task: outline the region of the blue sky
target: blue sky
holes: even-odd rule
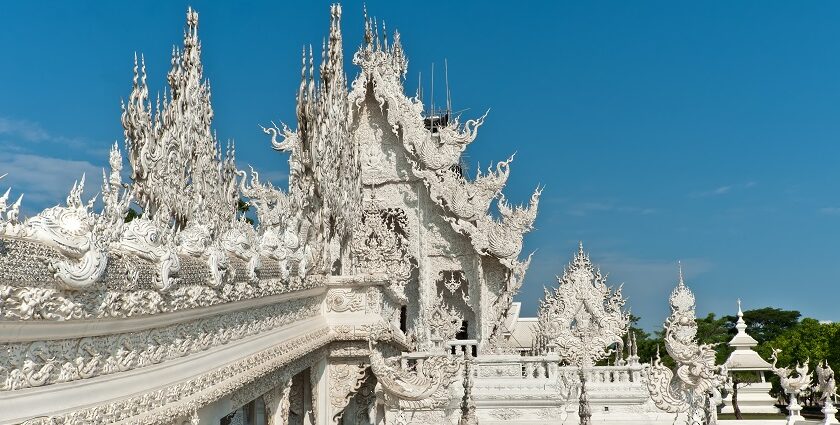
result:
[[[747,309],[770,305],[799,311],[822,320],[840,320],[840,98],[840,2],[621,2],[391,2],[367,1],[368,12],[400,31],[410,60],[407,92],[415,93],[418,70],[428,85],[432,62],[437,65],[437,87],[443,87],[442,63],[447,59],[453,107],[470,117],[492,110],[468,154],[470,164],[487,164],[517,152],[506,194],[523,203],[538,182],[546,186],[535,231],[526,238],[526,249],[538,250],[519,298],[533,314],[544,285],[553,285],[581,239],[613,283],[623,283],[632,310],[649,330],[658,327],[667,314],[667,297],[677,278],[676,260],[682,260],[688,282],[698,296],[698,313],[732,314],[739,296]],[[81,2],[42,1],[5,3],[0,22],[0,172],[10,174],[1,183],[25,192],[28,213],[61,201],[82,170],[97,178],[111,143],[122,140],[119,101],[130,93],[134,52],[145,53],[151,90],[162,90],[172,45],[181,43],[185,9],[190,4],[199,10],[205,74],[211,80],[218,138],[236,140],[238,165],[251,164],[280,184],[288,168],[284,156],[273,152],[258,126],[274,120],[294,124],[294,96],[298,82],[301,45],[319,46],[328,29],[328,2]],[[362,37],[362,4],[345,1],[343,25],[349,76],[357,74],[349,59]]]

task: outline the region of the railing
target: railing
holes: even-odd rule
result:
[[[475,358],[473,371],[476,378],[536,379],[547,379],[560,377],[573,381],[578,380],[580,375],[579,367],[562,365],[560,357],[556,354],[550,354],[539,356],[524,356],[512,354],[508,355],[480,355]],[[604,384],[641,383],[643,366],[637,363],[619,366],[601,366],[585,369],[583,373],[587,383],[595,385]],[[471,350],[478,342],[474,340],[453,340],[446,344],[454,354],[461,353],[465,350]],[[422,364],[422,360],[429,353],[406,353],[403,357],[405,365]]]

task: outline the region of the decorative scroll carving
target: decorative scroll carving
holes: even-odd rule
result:
[[[0,320],[70,320],[104,318],[123,318],[157,314],[211,306],[230,302],[263,297],[323,286],[323,279],[314,276],[293,287],[283,284],[278,279],[263,280],[260,285],[252,285],[246,282],[234,281],[215,288],[206,278],[207,269],[199,269],[197,273],[191,273],[181,277],[181,284],[165,292],[154,289],[141,288],[128,290],[111,288],[101,291],[74,291],[49,288],[0,284]],[[18,240],[4,240],[6,246],[17,250],[19,245],[27,246]],[[132,264],[122,261],[124,265]]]
[[[173,418],[189,416],[197,409],[228,395],[251,382],[266,375],[268,371],[277,370],[299,359],[311,363],[312,358],[307,355],[330,342],[330,332],[326,329],[322,329],[305,336],[293,339],[233,363],[196,377],[152,392],[126,398],[104,405],[86,408],[53,416],[36,418],[27,423],[32,425],[98,423],[108,423],[123,421],[127,423],[148,425],[169,424]],[[260,395],[256,394],[248,400]]]
[[[621,293],[621,287],[614,291],[606,283],[606,277],[592,264],[581,243],[577,254],[565,269],[562,277],[558,278],[559,286],[552,295],[546,288],[544,298],[540,303],[538,318],[538,327],[540,335],[551,345],[555,346],[559,355],[574,365],[589,367],[612,353],[611,346],[620,345],[628,329],[630,315],[622,309],[625,303]]]
[[[338,312],[347,312],[364,311],[365,304],[364,301],[365,295],[360,293],[355,293],[352,289],[342,288],[329,289],[326,300],[326,304],[329,311]]]
[[[0,378],[5,374],[5,381],[0,383],[1,391],[67,382],[136,369],[175,359],[239,340],[248,336],[271,330],[318,314],[321,302],[317,297],[280,303],[257,309],[228,314],[176,325],[120,335],[12,344],[0,344],[0,353],[9,352],[8,356],[0,355]]]
[[[490,416],[496,419],[505,421],[509,421],[513,420],[522,416],[523,412],[517,409],[507,408],[502,409],[495,409],[490,412]]]
[[[653,402],[658,408],[671,413],[687,412],[687,424],[713,423],[716,413],[715,401],[720,398],[718,390],[726,381],[726,367],[715,365],[715,351],[710,344],[698,344],[696,340],[697,326],[695,319],[695,297],[685,284],[680,270],[679,283],[670,296],[671,315],[665,320],[665,348],[676,363],[676,375],[666,366],[662,365],[659,355],[647,372],[647,386]]]
[[[385,358],[379,350],[374,348],[374,340],[369,338],[370,350],[371,369],[382,388],[385,402],[395,406],[414,408],[428,408],[440,403],[447,403],[449,397],[446,390],[455,379],[461,367],[462,360],[457,357],[444,355],[440,356],[430,356],[424,359],[422,365],[411,371],[407,371],[401,368],[399,358]]]

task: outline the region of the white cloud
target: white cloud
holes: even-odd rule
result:
[[[818,213],[826,215],[840,215],[840,207],[824,207],[818,209]]]
[[[608,201],[604,202],[598,201],[592,202],[582,202],[571,204],[566,210],[566,214],[574,216],[586,216],[592,213],[613,213],[636,214],[643,215],[654,214],[658,212],[655,208],[648,208],[626,205],[620,205],[616,203]]]
[[[0,188],[5,192],[5,188],[12,187],[12,198],[16,199],[19,193],[24,193],[23,209],[26,214],[30,215],[50,206],[63,203],[67,194],[75,181],[81,178],[83,173],[87,174],[86,185],[87,189],[85,195],[91,197],[100,191],[102,168],[85,161],[71,160],[28,154],[16,154],[0,155],[0,175],[7,174],[0,182]]]
[[[76,151],[90,155],[103,156],[107,157],[110,145],[106,143],[94,143],[84,138],[63,136],[50,133],[40,124],[36,122],[5,117],[0,116],[0,141],[6,150],[15,151],[31,151],[32,145],[55,145],[57,150],[71,148]]]
[[[744,183],[724,185],[710,190],[697,192],[693,193],[691,197],[707,197],[725,195],[733,192],[739,190],[745,190],[750,189],[755,187],[758,183],[754,181],[749,181]]]
[[[41,127],[38,123],[22,120],[16,120],[4,117],[0,117],[0,135],[4,135],[22,139],[28,142],[39,142],[47,140],[50,138],[49,133]]]

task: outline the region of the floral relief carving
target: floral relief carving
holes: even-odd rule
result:
[[[522,413],[519,409],[505,408],[507,409],[495,409],[489,412],[490,416],[497,419],[506,421],[510,421],[515,419],[521,417]]]

